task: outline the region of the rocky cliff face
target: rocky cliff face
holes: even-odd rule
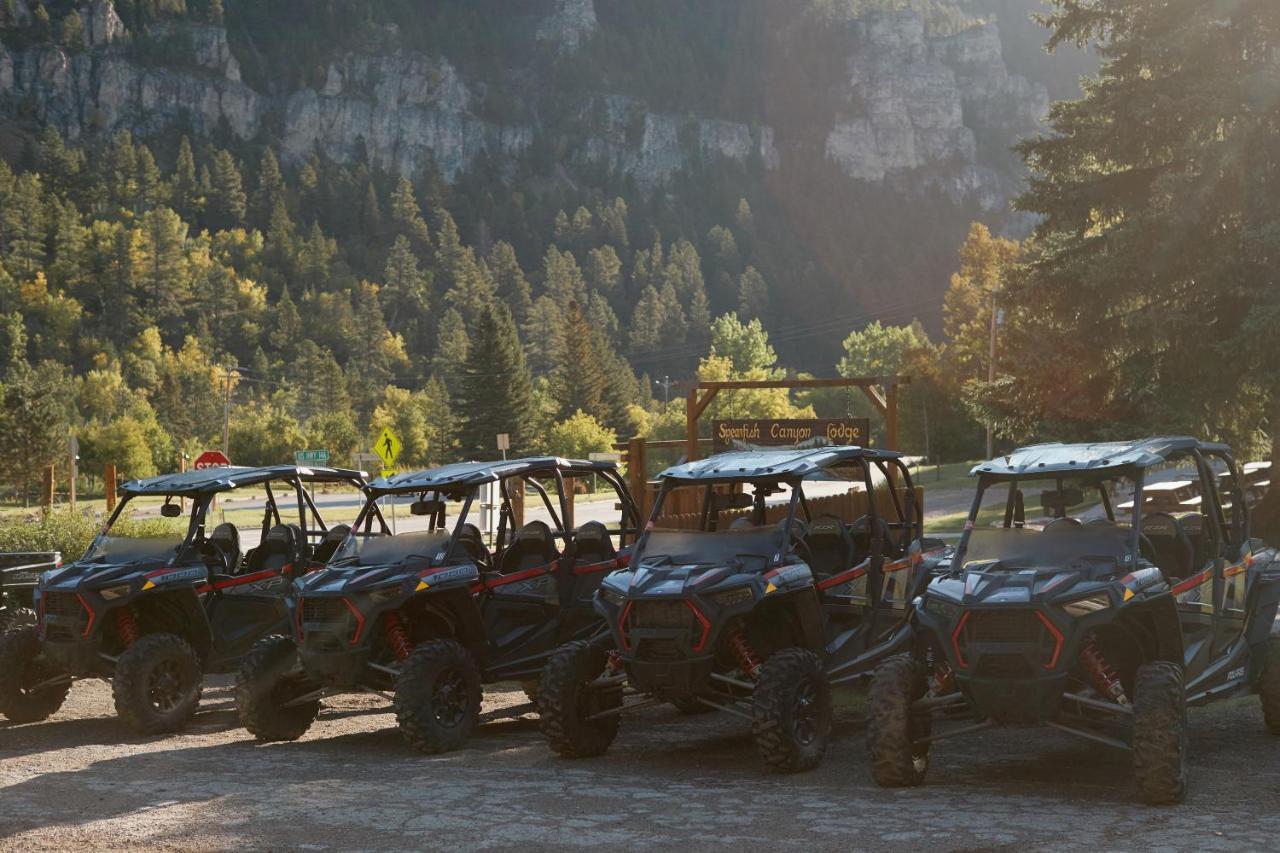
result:
[[[534,120],[503,122],[484,117],[476,104],[483,86],[467,82],[447,61],[403,50],[333,57],[321,86],[272,96],[246,85],[222,27],[186,24],[179,30],[148,33],[189,46],[189,62],[153,68],[130,60],[128,38],[110,0],[83,3],[86,49],[71,55],[51,46],[18,50],[0,44],[0,114],[29,116],[53,124],[71,136],[125,128],[146,133],[183,120],[205,133],[223,124],[243,139],[255,136],[269,115],[287,153],[301,159],[318,147],[338,160],[349,158],[361,142],[371,158],[385,167],[412,174],[430,154],[447,180],[452,180],[482,153],[514,162],[547,130]],[[825,127],[825,156],[853,180],[914,188],[938,186],[957,199],[976,199],[988,210],[1000,209],[1018,184],[1002,153],[1017,137],[1035,129],[1047,109],[1045,90],[1007,72],[996,26],[981,25],[947,38],[927,38],[920,18],[909,12],[867,14],[848,26],[847,86],[839,92]],[[715,117],[665,113],[624,95],[602,93],[583,109],[585,130],[567,146],[566,160],[607,165],[634,177],[641,186],[656,187],[695,158],[721,156],[775,170],[789,157],[809,156],[810,147],[792,143],[795,129],[747,125]],[[563,52],[574,50],[599,27],[592,0],[559,0],[531,35]],[[28,12],[19,0],[15,14]]]

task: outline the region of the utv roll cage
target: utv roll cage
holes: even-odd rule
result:
[[[614,488],[621,500],[620,546],[629,536],[633,541],[639,532],[639,514],[613,463],[544,456],[497,462],[462,462],[422,471],[408,472],[377,480],[367,489],[368,500],[352,526],[353,535],[390,535],[391,531],[376,501],[385,496],[418,495],[410,513],[428,517],[431,530],[446,526],[447,501],[462,502],[444,552],[453,553],[469,525],[470,512],[482,485],[497,484],[499,495],[499,520],[492,552],[500,555],[517,533],[512,489],[527,486],[538,496],[552,520],[550,527],[553,538],[564,541],[574,533],[565,524],[569,514],[565,480],[598,476]],[[553,479],[557,492],[555,501],[538,479]]]
[[[1126,479],[1134,482],[1133,519],[1128,539],[1129,555],[1134,564],[1142,553],[1143,493],[1147,470],[1185,460],[1193,461],[1198,477],[1207,484],[1218,478],[1211,465],[1215,461],[1227,469],[1222,490],[1207,489],[1198,509],[1206,517],[1207,531],[1219,546],[1228,542],[1237,547],[1249,539],[1248,513],[1234,508],[1229,519],[1224,511],[1223,490],[1233,508],[1245,506],[1238,469],[1229,445],[1202,441],[1189,436],[1165,436],[1133,441],[1077,444],[1049,443],[1021,448],[1007,455],[975,465],[969,474],[978,478],[978,485],[952,565],[963,566],[985,493],[991,486],[1006,483],[1010,486],[1005,508],[1003,528],[1025,526],[1025,509],[1022,492],[1016,487],[1019,481],[1056,479],[1058,487],[1052,494],[1057,500],[1042,500],[1043,507],[1057,519],[1066,518],[1068,506],[1083,503],[1083,495],[1072,501],[1064,484],[1069,481],[1097,489],[1107,521],[1116,522],[1115,510],[1106,486],[1107,481]]]
[[[167,506],[174,499],[190,499],[194,503],[180,551],[207,538],[205,529],[208,505],[217,494],[259,485],[265,486],[266,504],[260,533],[263,541],[273,526],[284,524],[272,485],[282,483],[292,487],[300,509],[298,520],[302,544],[309,544],[308,539],[322,541],[329,531],[306,486],[318,483],[346,484],[363,492],[367,485],[363,471],[337,468],[275,465],[258,467],[232,466],[192,470],[125,482],[116,491],[122,497],[103,529],[105,535],[121,516],[131,500],[143,497],[163,497]]]
[[[849,482],[862,484],[869,498],[875,494],[873,471],[878,471],[887,483],[898,521],[886,521],[885,526],[892,532],[905,532],[911,535],[899,538],[902,546],[922,536],[922,510],[912,489],[910,500],[904,502],[895,481],[900,477],[904,485],[911,486],[911,479],[900,453],[856,446],[837,446],[814,449],[732,451],[666,469],[658,475],[659,487],[649,524],[637,543],[636,560],[640,559],[652,530],[663,513],[665,499],[674,489],[699,484],[705,485],[700,511],[699,530],[716,532],[721,510],[749,508],[741,500],[744,496],[717,491],[717,487],[746,483],[758,487],[749,505],[754,525],[763,525],[768,494],[776,493],[769,488],[785,483],[792,489],[791,500],[783,528],[791,529],[799,509],[806,524],[814,520],[803,487],[803,481]],[[880,517],[875,500],[868,499],[868,513],[874,521]],[[782,557],[791,549],[791,537],[784,537]],[[880,536],[880,525],[872,523],[872,536]]]

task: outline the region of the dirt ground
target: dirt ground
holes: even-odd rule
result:
[[[439,850],[564,848],[794,850],[1063,850],[1275,850],[1280,829],[1280,739],[1264,733],[1256,699],[1241,699],[1192,712],[1191,795],[1183,807],[1154,809],[1139,804],[1125,754],[1042,730],[991,732],[937,744],[927,786],[913,790],[881,791],[868,778],[856,702],[848,703],[826,762],[815,772],[784,778],[763,772],[744,724],[726,715],[683,717],[665,706],[627,718],[612,751],[596,760],[566,761],[549,753],[532,718],[484,725],[464,751],[432,758],[411,754],[376,697],[331,698],[310,733],[296,743],[257,745],[235,724],[227,678],[218,678],[207,691],[203,709],[188,733],[166,738],[133,737],[110,714],[109,688],[103,682],[78,682],[64,710],[44,724],[0,727],[0,849],[104,849]],[[491,691],[487,707],[524,701],[516,690]]]

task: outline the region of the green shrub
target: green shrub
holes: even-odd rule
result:
[[[82,556],[101,528],[101,521],[90,515],[53,512],[47,515],[19,521],[6,521],[0,524],[0,552],[45,551],[60,551],[64,562],[70,562]],[[113,533],[123,536],[154,537],[181,535],[185,532],[186,521],[179,519],[150,519],[136,520],[124,516],[113,529]]]

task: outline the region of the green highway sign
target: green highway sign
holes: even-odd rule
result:
[[[305,466],[327,466],[330,460],[330,454],[328,450],[304,450],[300,451],[295,451],[295,464]]]

